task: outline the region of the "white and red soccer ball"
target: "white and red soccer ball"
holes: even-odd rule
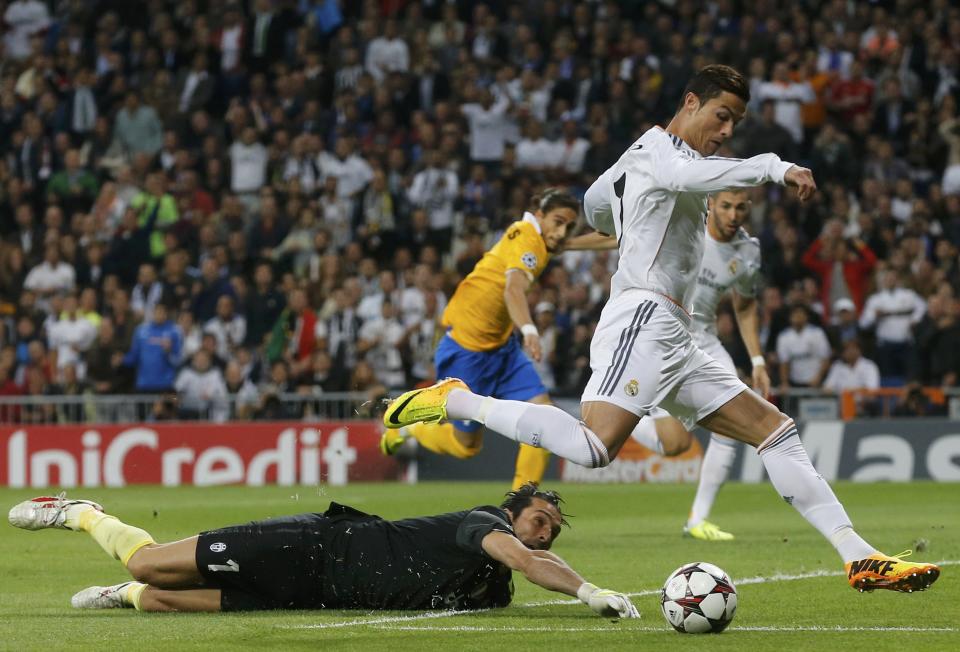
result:
[[[680,633],[718,633],[724,630],[733,619],[737,606],[737,596],[736,589],[731,579],[722,569],[712,564],[704,562],[697,562],[684,565],[674,571],[667,579],[661,591],[661,606],[664,617]]]

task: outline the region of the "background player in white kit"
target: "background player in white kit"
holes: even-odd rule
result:
[[[768,153],[741,160],[713,156],[743,117],[750,93],[746,78],[729,66],[709,65],[700,70],[688,83],[678,110],[666,129],[652,128],[639,139],[591,187],[584,201],[589,220],[593,212],[612,216],[620,248],[620,263],[591,345],[592,376],[582,396],[581,422],[556,407],[479,397],[457,379],[447,379],[431,387],[404,393],[385,410],[384,421],[389,427],[446,419],[471,419],[521,443],[543,447],[575,463],[590,467],[607,466],[645,414],[660,404],[689,428],[696,422],[706,429],[754,445],[777,492],[829,540],[845,563],[849,584],[860,591],[881,588],[908,592],[927,588],[940,574],[936,565],[909,562],[882,554],[856,534],[848,516],[831,489],[810,463],[793,421],[694,344],[685,306],[691,300],[702,253],[708,193],[772,182],[796,187],[803,202],[817,190],[811,172]]]
[[[769,394],[770,383],[759,339],[756,298],[760,283],[760,248],[758,240],[749,236],[741,227],[749,216],[750,201],[746,190],[725,190],[710,196],[704,251],[689,312],[692,317],[691,329],[694,343],[732,373],[736,373],[735,363],[718,338],[716,326],[717,308],[722,298],[729,293],[744,344],[751,357],[752,369],[752,386],[759,395],[765,397]],[[733,540],[733,535],[720,529],[708,520],[711,509],[720,488],[727,478],[736,454],[736,441],[713,432],[702,462],[697,490],[683,532],[697,539],[716,541]],[[683,425],[662,408],[656,408],[633,430],[633,438],[647,447],[662,453],[678,454],[689,447],[693,438]]]

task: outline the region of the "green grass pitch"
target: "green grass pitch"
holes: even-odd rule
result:
[[[729,485],[722,491],[713,519],[739,537],[733,543],[705,543],[682,538],[679,533],[694,490],[690,485],[556,485],[565,496],[574,527],[564,532],[553,549],[589,580],[601,586],[633,593],[643,617],[638,621],[609,621],[515,576],[515,604],[503,610],[461,615],[384,612],[276,612],[245,614],[139,614],[131,610],[80,612],[70,609],[69,596],[88,585],[123,582],[126,573],[84,534],[56,531],[24,532],[0,523],[0,648],[13,650],[110,649],[257,649],[418,650],[575,649],[792,650],[960,650],[960,486],[953,484],[840,484],[835,488],[862,535],[890,554],[912,547],[919,538],[929,542],[917,559],[948,562],[938,583],[928,592],[858,594],[846,585],[840,562],[831,547],[766,485]],[[389,518],[444,512],[499,501],[505,487],[491,483],[426,483],[418,485],[353,485],[341,488],[181,488],[137,487],[114,490],[73,490],[70,495],[100,500],[110,512],[151,532],[158,541],[176,540],[210,528],[268,516],[325,509],[331,499]],[[656,591],[671,571],[683,563],[703,560],[718,564],[738,582],[739,609],[731,628],[719,635],[681,635],[670,629],[660,613]],[[7,507],[37,493],[33,491],[3,489],[0,496]]]

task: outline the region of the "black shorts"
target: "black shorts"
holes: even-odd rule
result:
[[[336,523],[324,515],[309,513],[255,522],[204,532],[199,535],[196,552],[197,567],[209,586],[222,589],[221,611],[239,611],[273,609],[323,609],[324,576],[324,557],[332,551],[324,548]]]

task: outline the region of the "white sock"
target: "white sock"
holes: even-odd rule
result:
[[[774,487],[786,501],[790,504],[833,545],[845,563],[867,557],[877,551],[860,537],[853,529],[851,521],[828,484],[813,467],[801,442],[794,421],[788,420],[767,437],[757,450]]]
[[[447,398],[447,418],[456,420],[467,419],[485,424],[487,428],[516,441],[532,446],[545,448],[555,454],[579,465],[591,468],[607,466],[610,460],[606,447],[593,432],[581,422],[557,407],[483,397],[460,389],[452,391]]]
[[[637,425],[631,433],[631,437],[640,444],[650,450],[660,455],[664,453],[663,446],[656,429],[656,420],[648,415],[641,418]]]
[[[446,407],[448,419],[453,420],[469,420],[480,421],[479,416],[484,397],[467,390],[455,389],[449,393],[447,398]]]
[[[736,450],[737,441],[711,433],[711,438],[704,456],[700,471],[700,476],[697,490],[686,527],[693,527],[708,518],[717,494],[721,486],[725,482],[736,455]]]

